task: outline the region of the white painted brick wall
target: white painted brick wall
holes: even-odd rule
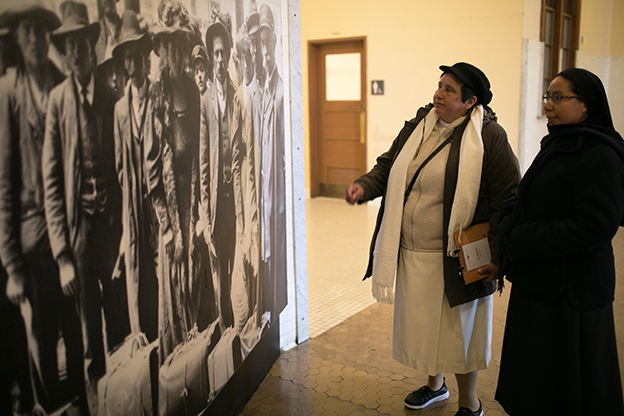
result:
[[[606,90],[608,91],[608,87],[610,80],[610,75],[611,71],[610,66],[611,58],[603,56],[580,51],[577,51],[576,58],[576,67],[586,69],[592,72],[601,78]]]
[[[542,114],[543,67],[543,43],[527,39],[523,39],[523,50],[521,83],[520,130],[520,140],[519,159],[521,171],[523,174],[531,163],[538,152],[540,147],[540,141],[547,132],[545,118]]]
[[[576,58],[576,66],[582,68],[589,70],[600,77],[605,87],[609,101],[612,116],[616,130],[624,134],[624,56],[617,56],[607,57],[578,51]]]
[[[288,304],[280,315],[280,348],[283,349],[297,342],[302,342],[308,339],[307,288],[307,270],[305,228],[305,179],[303,145],[303,112],[301,71],[300,0],[281,0],[281,40],[283,55],[283,69],[286,134],[286,173],[287,251],[287,266]]]

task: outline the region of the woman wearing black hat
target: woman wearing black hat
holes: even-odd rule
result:
[[[393,359],[429,375],[428,383],[406,397],[403,405],[412,409],[421,409],[450,396],[443,377],[445,372],[455,373],[459,389],[458,410],[456,416],[482,416],[483,409],[476,393],[478,371],[487,368],[491,354],[492,295],[495,290],[498,267],[497,234],[498,216],[503,207],[514,198],[520,176],[517,161],[509,145],[505,131],[497,124],[494,112],[487,106],[492,98],[489,81],[482,71],[467,63],[439,67],[443,72],[431,104],[418,110],[416,118],[407,123],[388,151],[377,158],[377,165],[347,188],[346,199],[351,204],[365,202],[383,196],[370,254],[370,259],[366,277],[372,276],[373,295],[379,302],[395,302],[393,345]],[[492,253],[491,262],[480,268],[482,279],[466,285],[458,270],[460,266],[453,234],[475,224],[488,222],[492,225],[488,238]]]
[[[624,415],[624,409],[615,334],[612,302],[614,298],[615,274],[612,239],[624,221],[624,140],[614,128],[604,87],[597,76],[583,69],[571,68],[560,73],[551,83],[544,98],[549,134],[542,139],[540,151],[522,180],[515,205],[504,213],[499,234],[504,255],[501,273],[512,283],[496,398],[510,415]]]

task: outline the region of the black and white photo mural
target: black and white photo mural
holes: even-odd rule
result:
[[[280,0],[3,0],[0,6],[0,330],[0,415],[169,415],[228,414],[210,410],[234,375],[248,361],[267,359],[255,352],[267,334],[277,333],[279,315],[287,303],[286,273],[285,132]]]

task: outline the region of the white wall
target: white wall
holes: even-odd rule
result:
[[[284,79],[284,93],[286,130],[286,180],[288,279],[288,304],[280,316],[280,349],[308,339],[307,284],[307,277],[305,203],[305,185],[303,133],[301,39],[300,7],[299,0],[281,0],[281,15],[282,27],[287,29],[282,31]]]
[[[531,163],[535,156],[539,151],[541,138],[547,133],[546,120],[542,113],[542,81],[544,44],[541,42],[524,38],[523,45],[520,120],[520,129],[519,133],[520,141],[519,145],[520,149],[518,154],[521,171],[523,174]]]

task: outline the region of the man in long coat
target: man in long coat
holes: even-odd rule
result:
[[[77,394],[82,383],[80,327],[73,300],[63,295],[59,282],[59,273],[50,248],[44,209],[44,194],[41,161],[47,105],[50,91],[66,78],[48,58],[49,43],[48,34],[60,26],[61,22],[53,12],[38,6],[19,6],[7,10],[0,18],[0,25],[10,28],[21,50],[21,62],[0,80],[0,145],[3,150],[0,154],[0,257],[8,275],[6,297],[25,312],[30,308],[31,313],[24,313],[31,363],[31,377],[38,404],[49,412]],[[67,359],[70,388],[62,385],[57,365],[57,346],[60,331],[68,353]]]
[[[204,235],[210,248],[212,266],[218,279],[215,286],[217,292],[221,321],[224,329],[235,324],[231,295],[231,283],[237,240],[241,239],[244,231],[241,174],[242,153],[240,148],[241,142],[242,115],[235,88],[231,80],[227,69],[231,51],[230,36],[225,26],[217,21],[208,28],[206,34],[206,47],[214,69],[213,82],[202,98],[202,124],[200,132],[200,185],[204,222],[210,225],[204,226]]]
[[[259,176],[261,199],[261,227],[264,245],[263,251],[264,271],[262,278],[262,300],[265,312],[269,312],[264,319],[273,324],[287,303],[286,272],[286,223],[285,200],[285,146],[283,82],[278,72],[275,57],[275,48],[277,39],[275,34],[273,13],[267,3],[260,6],[260,41],[267,78],[263,95],[263,108],[260,148],[260,158]]]
[[[247,25],[242,25],[238,32],[237,47],[239,71],[243,74],[243,79],[237,90],[237,98],[243,111],[242,126],[242,149],[244,153],[241,171],[244,219],[246,235],[244,249],[244,255],[247,260],[247,289],[249,300],[249,311],[253,311],[257,303],[257,291],[259,280],[260,242],[257,176],[258,145],[260,138],[261,109],[262,105],[255,71],[250,37],[248,33]],[[257,342],[257,336],[248,336],[248,347],[254,342],[253,337]],[[259,322],[255,318],[253,326],[257,328]],[[259,19],[255,19],[257,27]],[[242,338],[243,344],[247,341]],[[257,12],[255,17],[259,17]]]
[[[158,337],[158,283],[156,272],[158,225],[149,195],[144,160],[154,155],[146,148],[145,125],[151,104],[149,94],[150,83],[147,74],[149,70],[149,55],[152,49],[152,43],[148,33],[140,29],[136,13],[127,9],[123,15],[119,42],[113,51],[113,58],[124,65],[129,77],[123,97],[116,103],[114,128],[116,169],[122,192],[122,216],[123,232],[119,249],[120,261],[125,267],[126,282],[131,333],[137,335],[144,333],[150,343]]]
[[[97,414],[97,382],[105,372],[105,362],[102,323],[102,295],[99,284],[110,279],[116,246],[119,242],[114,243],[112,208],[116,208],[112,202],[117,181],[115,173],[113,127],[114,98],[107,94],[107,89],[94,74],[95,55],[94,50],[100,27],[98,23],[89,23],[86,4],[68,0],[61,4],[63,25],[52,34],[51,39],[59,51],[64,54],[71,72],[67,79],[52,91],[48,108],[42,161],[45,196],[45,209],[52,252],[59,266],[62,290],[67,296],[75,295],[81,322],[85,379],[90,411]]]

